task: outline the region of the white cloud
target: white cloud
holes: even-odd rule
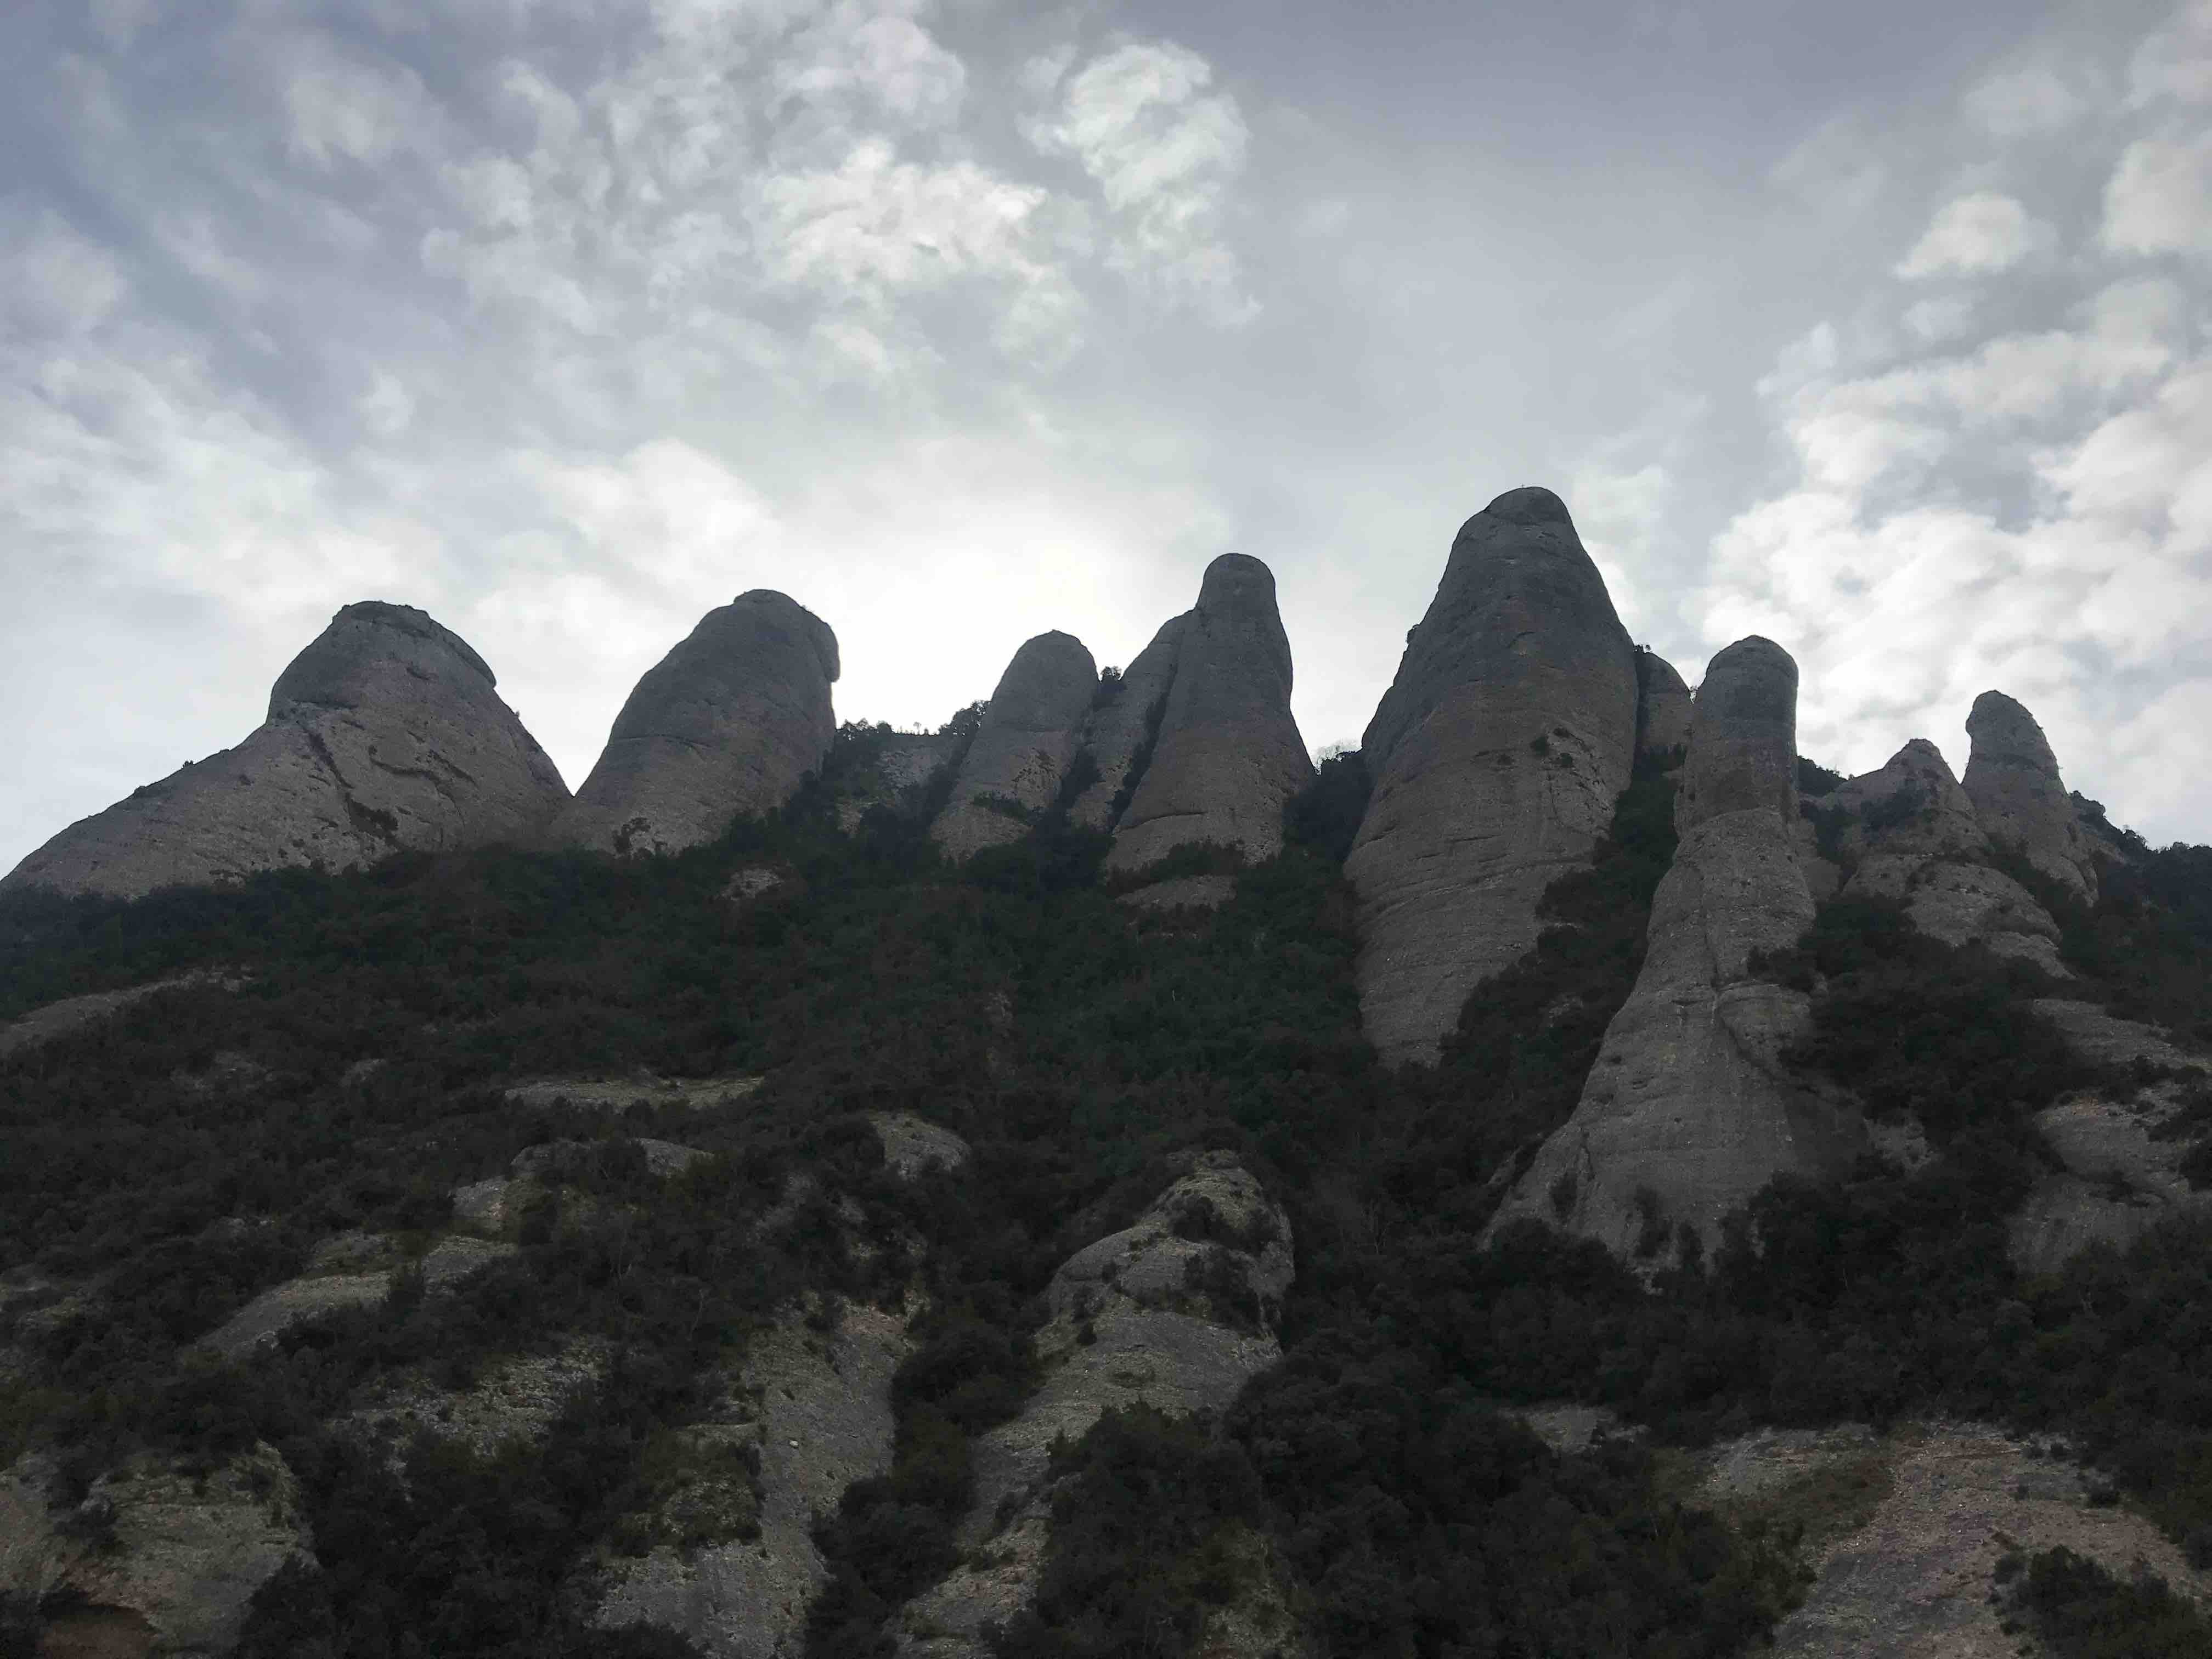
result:
[[[2170,100],[2193,106],[2212,102],[2212,0],[2185,0],[2168,23],[2146,38],[2133,56],[2130,69],[2130,104],[2138,107]]]
[[[2212,133],[2184,141],[2147,137],[2129,144],[2106,188],[2102,241],[2110,250],[2142,254],[2212,252]]]
[[[385,161],[401,150],[428,143],[443,122],[418,76],[403,65],[372,63],[348,54],[322,34],[299,33],[275,37],[263,47],[269,70],[278,78],[293,153],[325,168],[341,159],[368,165]]]
[[[1963,102],[1967,115],[1984,133],[2002,140],[2038,137],[2063,131],[2085,118],[2100,100],[2101,88],[2082,82],[2093,80],[2094,67],[2075,63],[2063,67],[2051,61],[2036,61],[2014,65],[1987,76],[1969,90]]]
[[[1249,320],[1257,306],[1243,291],[1240,263],[1224,239],[1229,193],[1244,167],[1250,134],[1235,98],[1207,92],[1213,73],[1206,58],[1176,44],[1131,42],[1095,58],[1062,84],[1056,111],[1028,125],[1029,136],[1041,151],[1073,157],[1098,186],[1115,221],[1113,258],[1119,266],[1172,298],[1195,301],[1218,322]]]
[[[1952,201],[1939,210],[1916,246],[1893,270],[1900,278],[1917,279],[1947,272],[1981,275],[2005,271],[2054,240],[2050,228],[2032,218],[2017,199],[1996,191],[1979,191]]]
[[[778,63],[770,82],[777,96],[817,107],[871,106],[901,124],[928,129],[948,125],[959,116],[966,89],[965,65],[908,15],[880,13],[846,0],[794,44],[791,55]]]
[[[115,257],[48,210],[33,216],[0,213],[0,312],[27,336],[75,336],[91,331],[112,316],[128,293],[128,283]]]

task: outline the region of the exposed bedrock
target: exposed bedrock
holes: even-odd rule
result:
[[[1136,781],[1132,773],[1142,770],[1152,753],[1176,673],[1181,635],[1190,618],[1188,612],[1168,621],[1123,673],[1117,690],[1091,714],[1083,741],[1096,763],[1097,778],[1083,790],[1069,811],[1071,820],[1081,829],[1110,830],[1117,820],[1116,802],[1125,812]]]
[[[766,812],[782,805],[827,756],[836,729],[830,689],[840,674],[837,641],[827,623],[780,592],[756,589],[707,614],[690,635],[642,677],[617,717],[598,763],[549,834],[552,844],[629,855],[672,853],[716,839],[740,815]]]
[[[1843,1170],[1867,1142],[1858,1112],[1808,1086],[1781,1064],[1781,1052],[1806,1029],[1809,997],[1763,978],[1753,958],[1794,945],[1814,920],[1814,902],[1793,848],[1794,804],[1777,783],[1777,757],[1795,757],[1796,665],[1771,642],[1752,638],[1716,656],[1695,702],[1688,764],[1698,796],[1677,802],[1682,833],[1674,862],[1655,895],[1645,960],[1632,993],[1612,1021],[1573,1117],[1547,1140],[1511,1193],[1492,1228],[1528,1216],[1598,1240],[1624,1258],[1656,1260],[1670,1255],[1686,1224],[1710,1249],[1723,1216],[1782,1173],[1823,1176]]]
[[[1198,603],[1176,631],[1175,669],[1149,764],[1118,823],[1108,863],[1110,869],[1139,869],[1186,843],[1207,842],[1233,846],[1256,862],[1281,850],[1283,805],[1313,776],[1313,767],[1289,706],[1293,678],[1291,648],[1280,620],[1272,572],[1257,558],[1232,552],[1214,559],[1205,574]]]
[[[2089,902],[2095,900],[2098,885],[2091,840],[2061,779],[2057,760],[2041,728],[2023,705],[1992,690],[1977,697],[1966,722],[1972,749],[1963,782],[1984,831],[1995,841],[2019,845],[2031,864]]]
[[[1913,738],[1880,770],[1849,780],[1817,805],[1836,817],[1832,839],[1853,872],[1842,890],[1844,896],[1900,898],[1918,930],[1950,945],[1980,943],[1997,954],[2026,959],[2057,975],[2068,973],[2058,958],[2059,928],[2046,910],[2018,883],[1987,864],[1990,845],[1970,799],[1933,743]]]
[[[1443,580],[1363,738],[1375,790],[1345,869],[1358,892],[1361,953],[1358,971],[1364,1028],[1386,1060],[1433,1060],[1474,987],[1525,954],[1538,936],[1537,902],[1550,880],[1588,859],[1631,775],[1638,704],[1636,653],[1561,501],[1548,489],[1510,490],[1465,523],[1455,540]]]
[[[1680,762],[1686,750],[1692,716],[1692,695],[1678,672],[1667,660],[1647,650],[1638,650],[1636,659],[1638,690],[1637,760],[1665,768]]]
[[[319,864],[335,871],[363,866],[403,849],[447,850],[532,838],[569,799],[557,770],[496,693],[495,675],[472,648],[422,611],[376,601],[346,605],[276,681],[264,723],[239,744],[185,767],[60,833],[24,860],[1,885],[134,897],[168,884],[212,884],[267,870]]]
[[[933,836],[947,854],[957,859],[1019,839],[1057,798],[1099,686],[1096,665],[1090,651],[1073,635],[1055,631],[1035,636],[1019,647],[1000,678],[956,778],[950,800],[932,827]]]

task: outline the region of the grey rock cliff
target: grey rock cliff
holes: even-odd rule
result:
[[[1126,785],[1133,784],[1132,772],[1147,764],[1165,717],[1168,697],[1176,676],[1181,636],[1190,618],[1187,613],[1167,622],[1123,673],[1117,692],[1092,714],[1083,741],[1096,763],[1098,778],[1084,790],[1070,810],[1071,821],[1085,829],[1110,830],[1117,820],[1113,805]]]
[[[1293,1272],[1289,1220],[1231,1152],[1205,1153],[1128,1228],[1091,1243],[1063,1263],[1047,1291],[1052,1319],[1035,1339],[1045,1379],[1016,1419],[984,1435],[974,1446],[975,1496],[958,1536],[966,1559],[946,1579],[910,1601],[890,1624],[901,1654],[931,1659],[979,1659],[991,1651],[981,1627],[1005,1620],[1030,1603],[1050,1539],[1050,1448],[1056,1436],[1079,1440],[1107,1408],[1143,1401],[1174,1415],[1224,1409],[1249,1378],[1280,1358],[1276,1325]],[[1210,1261],[1214,1271],[1199,1276],[1189,1270]]]
[[[965,858],[988,847],[1012,842],[1024,835],[1035,817],[1052,806],[1075,754],[1099,685],[1096,665],[1088,648],[1067,633],[1050,632],[1030,639],[1017,651],[994,690],[981,724],[960,767],[947,805],[932,827],[932,835],[950,856]]]
[[[1835,842],[1853,872],[1841,890],[1845,896],[1901,898],[1917,929],[1951,945],[1980,943],[1996,953],[2027,960],[2057,975],[2068,973],[2058,959],[2059,928],[2050,915],[2020,884],[1988,865],[1990,846],[1971,800],[1933,743],[1914,738],[1878,771],[1849,780],[1819,804],[1842,820]]]
[[[1198,603],[1176,631],[1174,675],[1149,765],[1115,829],[1109,869],[1139,870],[1182,845],[1207,842],[1235,847],[1255,862],[1281,850],[1283,805],[1313,776],[1313,767],[1291,711],[1292,654],[1278,612],[1273,574],[1260,560],[1232,552],[1212,560],[1204,575]]]
[[[1984,831],[1995,841],[2018,844],[2033,866],[2093,903],[2098,890],[2091,836],[2084,830],[2044,732],[2026,708],[2009,696],[1991,690],[1977,697],[1966,723],[1972,748],[1963,783]]]
[[[1667,660],[1647,650],[1638,650],[1636,658],[1638,690],[1637,759],[1666,768],[1679,763],[1686,754],[1690,732],[1692,703],[1691,693],[1677,671]]]
[[[264,723],[240,744],[181,769],[63,831],[23,860],[0,885],[132,897],[169,884],[208,885],[271,869],[320,864],[335,871],[365,866],[402,849],[446,850],[532,838],[568,799],[557,770],[497,694],[493,672],[466,643],[419,610],[377,601],[346,605],[276,680]]]
[[[1535,905],[1548,882],[1588,859],[1631,775],[1638,705],[1635,651],[1559,498],[1543,489],[1520,489],[1499,496],[1458,532],[1442,582],[1365,733],[1362,747],[1375,779],[1374,793],[1345,869],[1359,897],[1359,987],[1365,1030],[1387,1060],[1432,1060],[1472,988],[1525,954],[1540,932]]]
[[[1674,862],[1655,895],[1645,961],[1632,994],[1612,1021],[1574,1115],[1547,1140],[1514,1188],[1492,1229],[1528,1216],[1596,1239],[1623,1257],[1666,1256],[1686,1224],[1711,1248],[1722,1216],[1781,1173],[1825,1176],[1844,1169],[1866,1142],[1859,1115],[1806,1087],[1780,1063],[1781,1050],[1804,1031],[1810,999],[1761,977],[1752,957],[1793,945],[1814,920],[1814,902],[1794,851],[1794,787],[1784,796],[1782,764],[1795,762],[1796,665],[1779,647],[1756,637],[1729,647],[1713,659],[1696,701],[1687,769],[1696,787],[1676,803],[1681,836]]]
[[[738,817],[781,807],[827,756],[836,732],[830,688],[841,671],[836,636],[826,623],[781,592],[753,589],[705,616],[690,635],[640,679],[614,722],[605,747],[573,803],[548,832],[551,844],[628,855],[672,852],[714,840]]]

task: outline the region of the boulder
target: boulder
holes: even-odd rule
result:
[[[951,857],[965,858],[990,847],[1018,841],[1056,800],[1099,689],[1093,657],[1079,641],[1065,633],[1049,632],[1030,639],[1018,650],[999,682],[956,778],[950,800],[932,827],[933,836]]]
[[[1692,695],[1678,672],[1665,659],[1639,647],[1635,659],[1638,689],[1637,760],[1664,770],[1680,763],[1686,753],[1692,715]]]
[[[1259,559],[1232,552],[1214,559],[1205,573],[1197,606],[1180,621],[1172,680],[1150,761],[1125,811],[1115,823],[1109,870],[1140,870],[1183,844],[1213,843],[1236,848],[1255,863],[1281,850],[1283,805],[1312,778],[1314,769],[1290,708],[1293,667],[1289,644],[1279,615],[1273,574]]]
[[[1078,1441],[1107,1408],[1142,1401],[1175,1415],[1224,1409],[1249,1379],[1280,1358],[1276,1324],[1293,1272],[1288,1218],[1231,1152],[1205,1152],[1129,1227],[1091,1243],[1063,1263],[1047,1291],[1051,1319],[1035,1340],[1045,1377],[1017,1418],[982,1436],[974,1445],[975,1496],[958,1534],[964,1562],[942,1582],[912,1600],[890,1625],[900,1654],[936,1659],[982,1659],[993,1650],[983,1626],[1006,1620],[1030,1604],[1049,1542],[1052,1515],[1051,1445],[1058,1436]]]
[[[1120,816],[1115,803],[1125,811],[1153,754],[1176,670],[1180,638],[1190,619],[1188,612],[1166,623],[1125,672],[1106,701],[1092,714],[1083,740],[1098,771],[1097,779],[1082,791],[1070,810],[1070,819],[1080,828],[1110,830]]]
[[[1840,1173],[1868,1143],[1861,1115],[1793,1076],[1780,1055],[1806,1030],[1810,998],[1765,979],[1753,958],[1794,945],[1813,921],[1814,905],[1794,848],[1795,787],[1777,769],[1795,756],[1796,665],[1780,648],[1754,637],[1716,656],[1697,696],[1687,767],[1698,794],[1677,803],[1682,832],[1674,860],[1655,895],[1645,959],[1634,988],[1610,1024],[1573,1116],[1548,1139],[1510,1194],[1492,1229],[1528,1216],[1598,1240],[1620,1256],[1650,1261],[1670,1257],[1686,1224],[1711,1249],[1723,1216],[1782,1173],[1820,1176]]]
[[[466,643],[419,610],[377,601],[348,605],[276,681],[264,723],[236,746],[185,767],[52,837],[0,883],[0,890],[33,886],[131,898],[170,884],[208,885],[283,867],[358,868],[404,849],[440,851],[533,838],[569,799],[557,770],[496,693],[494,673]]]
[[[1977,697],[1966,722],[1972,750],[1963,783],[1984,831],[1994,841],[2018,846],[2035,868],[2063,884],[2087,903],[2098,895],[2093,840],[2062,781],[2055,757],[2041,728],[2024,706],[2002,693],[1991,690]]]
[[[1357,890],[1361,951],[1358,971],[1364,1026],[1387,1060],[1432,1060],[1473,988],[1526,953],[1538,935],[1537,901],[1550,881],[1587,860],[1630,776],[1638,724],[1636,653],[1559,498],[1544,489],[1520,489],[1500,496],[1461,527],[1434,602],[1409,638],[1396,678],[1367,728],[1361,747],[1376,782],[1345,871]]]
[[[830,689],[841,672],[836,639],[826,623],[781,592],[755,589],[706,615],[690,635],[640,679],[614,722],[605,748],[571,805],[548,831],[550,845],[629,855],[672,853],[714,840],[740,815],[765,813],[782,805],[827,757],[836,731]]]

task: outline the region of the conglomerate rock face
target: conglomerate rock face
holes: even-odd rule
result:
[[[994,690],[981,724],[959,768],[949,801],[932,827],[932,835],[950,856],[960,858],[1022,838],[1038,816],[1052,807],[1074,757],[1099,685],[1094,658],[1080,641],[1066,633],[1050,632],[1030,639],[1016,653]]]
[[[1432,1060],[1472,989],[1525,954],[1538,935],[1537,901],[1552,879],[1588,860],[1631,775],[1639,701],[1635,650],[1561,501],[1548,490],[1529,488],[1502,495],[1459,531],[1442,582],[1363,738],[1375,790],[1345,869],[1358,896],[1359,986],[1364,1028],[1386,1060]]]
[[[1667,660],[1647,650],[1638,650],[1636,659],[1638,687],[1637,760],[1664,769],[1680,763],[1686,752],[1692,717],[1692,696],[1678,672]]]
[[[1844,1169],[1866,1140],[1858,1114],[1813,1091],[1783,1065],[1781,1053],[1805,1030],[1810,998],[1764,978],[1753,958],[1794,945],[1814,920],[1814,905],[1794,849],[1795,786],[1784,793],[1784,763],[1794,766],[1796,667],[1781,648],[1757,637],[1730,646],[1714,659],[1696,700],[1687,768],[1693,784],[1676,804],[1680,837],[1674,862],[1655,895],[1645,960],[1632,993],[1612,1021],[1574,1116],[1547,1141],[1501,1209],[1494,1228],[1528,1216],[1598,1240],[1625,1258],[1656,1260],[1672,1255],[1686,1225],[1710,1249],[1722,1216],[1784,1172],[1822,1177]]]
[[[1095,763],[1097,778],[1083,790],[1070,809],[1070,819],[1081,829],[1111,830],[1117,820],[1116,800],[1124,812],[1155,749],[1177,669],[1181,637],[1191,617],[1186,613],[1164,623],[1143,652],[1128,665],[1109,698],[1093,712],[1083,739]]]
[[[2091,839],[2062,780],[2055,757],[2039,726],[2024,706],[1993,690],[1977,697],[1966,723],[1972,749],[1963,782],[1984,831],[1995,841],[2017,844],[2037,869],[2067,885],[2087,902],[2097,897],[2097,878]]]
[[[830,689],[841,671],[836,638],[826,623],[781,592],[756,589],[707,614],[689,635],[641,678],[614,722],[605,748],[571,805],[550,829],[551,844],[626,855],[672,853],[716,839],[740,815],[766,812],[783,805],[827,757],[836,731]]]
[[[1313,767],[1291,711],[1292,655],[1278,611],[1273,577],[1264,562],[1247,556],[1229,553],[1214,560],[1206,571],[1197,606],[1179,621],[1173,676],[1149,765],[1115,829],[1109,869],[1140,869],[1186,843],[1209,842],[1235,847],[1255,862],[1280,851],[1284,804],[1313,776]]]
[[[466,643],[418,609],[374,601],[346,605],[276,681],[264,723],[238,745],[194,763],[63,831],[23,860],[0,886],[136,897],[165,885],[211,885],[273,869],[319,865],[336,871],[366,866],[403,849],[437,851],[532,839],[569,799],[556,769],[500,697],[492,672]]]

